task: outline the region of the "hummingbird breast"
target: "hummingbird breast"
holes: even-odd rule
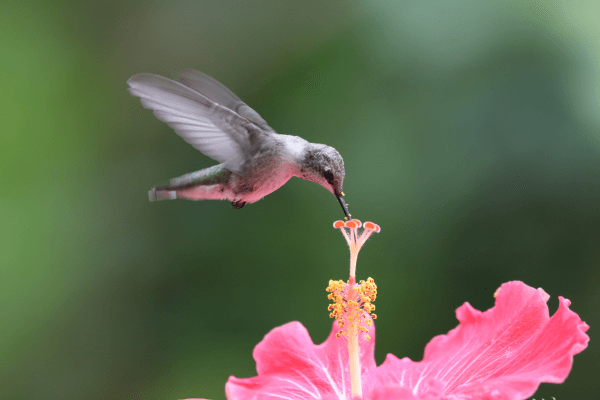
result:
[[[234,201],[241,201],[247,203],[253,203],[261,199],[284,185],[294,174],[295,163],[286,154],[271,148],[270,150],[258,152],[248,165],[244,170],[243,174],[232,173],[232,188],[235,195]]]

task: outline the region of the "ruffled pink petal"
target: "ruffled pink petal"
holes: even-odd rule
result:
[[[439,400],[443,391],[442,383],[437,381],[430,387],[429,387],[422,393],[418,397],[414,395],[412,391],[406,388],[402,388],[397,386],[386,386],[374,388],[365,399],[370,400]]]
[[[398,387],[391,386],[389,387],[384,387],[376,388],[370,392],[368,399],[371,400],[413,400],[416,398],[411,391],[407,389]]]
[[[407,358],[401,360],[390,354],[381,366],[373,370],[366,371],[363,381],[369,399],[387,399],[380,393],[383,387],[407,388],[418,399],[477,399],[514,400],[529,398],[542,382],[562,383],[571,369],[574,355],[586,348],[589,338],[584,332],[589,328],[575,313],[569,310],[569,301],[561,297],[558,311],[550,318],[546,302],[549,296],[541,289],[536,290],[520,282],[508,282],[500,288],[494,307],[485,312],[476,311],[467,303],[457,309],[457,315],[460,325],[447,334],[435,337],[426,347],[423,362],[414,362]]]
[[[307,331],[299,322],[292,322],[272,330],[255,348],[253,355],[257,365],[258,376],[250,378],[242,378],[230,377],[226,385],[227,400],[277,399],[302,400],[314,398],[325,399],[329,396],[333,399],[349,399],[350,391],[350,380],[347,341],[334,335],[340,330],[334,321],[332,331],[326,341],[320,345],[314,345]],[[372,340],[362,342],[360,349],[360,358],[363,371],[375,368],[374,349],[375,330],[372,324],[369,334]]]

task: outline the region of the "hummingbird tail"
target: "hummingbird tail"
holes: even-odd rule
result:
[[[149,200],[151,201],[168,200],[176,199],[177,197],[176,191],[164,190],[158,190],[155,188],[153,188],[148,192],[149,196]]]

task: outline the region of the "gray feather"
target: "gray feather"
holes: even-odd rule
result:
[[[151,74],[137,74],[128,80],[130,94],[140,97],[142,105],[146,108],[153,110],[156,117],[170,126],[185,140],[204,154],[224,164],[233,171],[242,173],[242,166],[249,150],[253,148],[252,144],[263,131],[258,126],[234,111],[213,101],[208,97],[181,83],[159,76]],[[213,97],[216,89],[211,89]]]
[[[177,197],[176,191],[160,190],[155,189],[157,188],[152,188],[148,193],[150,202],[155,201],[165,200],[170,199],[168,200],[176,199]]]
[[[201,72],[191,69],[186,69],[178,73],[179,78],[178,81],[184,85],[205,96],[217,103],[235,112],[266,131],[274,131],[261,116],[254,110],[247,105],[225,86],[211,77]]]

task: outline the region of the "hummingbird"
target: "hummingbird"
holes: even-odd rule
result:
[[[169,183],[156,186],[149,191],[149,201],[182,198],[192,200],[216,199],[230,201],[235,209],[239,209],[250,203],[256,202],[279,188],[294,176],[317,183],[327,189],[337,198],[347,219],[351,219],[344,197],[343,186],[345,172],[343,159],[337,150],[327,145],[311,143],[297,136],[277,134],[259,114],[218,81],[198,71],[188,69],[180,72],[176,81],[158,75],[143,73],[132,76],[127,82],[130,94],[139,97],[144,108],[152,110],[156,117],[167,124],[188,143],[205,155],[219,162],[217,165],[171,179]]]

